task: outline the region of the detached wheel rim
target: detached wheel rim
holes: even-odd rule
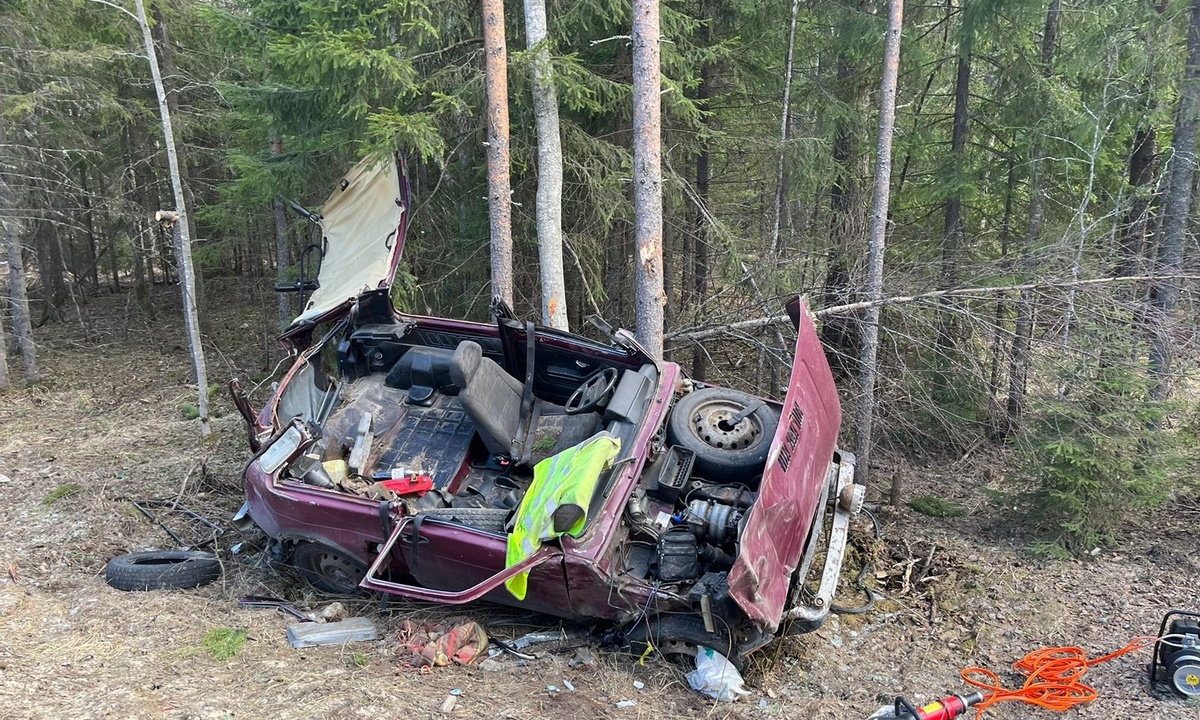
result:
[[[738,450],[750,447],[763,435],[763,427],[754,412],[732,426],[728,421],[746,408],[742,405],[721,399],[715,399],[703,403],[696,408],[691,417],[691,426],[697,437],[711,447],[721,450]]]

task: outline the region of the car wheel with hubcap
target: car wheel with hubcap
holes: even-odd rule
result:
[[[311,542],[300,542],[295,546],[292,556],[292,563],[312,586],[324,592],[341,595],[353,595],[360,593],[359,584],[365,576],[367,569],[360,561],[342,551],[322,544]]]

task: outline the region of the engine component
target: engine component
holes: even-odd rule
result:
[[[734,563],[734,558],[729,554],[718,548],[711,545],[703,545],[699,550],[699,557],[705,564],[710,572],[717,571],[727,571],[731,569]]]
[[[748,508],[755,502],[758,494],[741,485],[718,485],[696,480],[691,483],[691,489],[687,497],[692,498],[709,500],[742,509]]]
[[[682,580],[692,580],[701,576],[696,537],[686,528],[678,527],[665,533],[659,538],[656,561],[658,578],[664,582],[674,582]]]
[[[734,542],[737,536],[738,525],[744,513],[732,506],[705,500],[696,499],[689,503],[687,513],[687,524],[698,539],[719,546]]]
[[[690,450],[677,446],[671,446],[649,469],[645,475],[645,484],[649,493],[660,500],[673,504],[678,500],[691,474],[696,455]]]

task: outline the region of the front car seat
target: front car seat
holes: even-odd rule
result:
[[[523,384],[503,370],[496,362],[483,356],[481,345],[472,341],[463,341],[457,347],[451,360],[450,372],[453,382],[459,389],[458,396],[466,412],[475,424],[478,433],[489,451],[494,454],[508,454],[519,431],[523,389]]]

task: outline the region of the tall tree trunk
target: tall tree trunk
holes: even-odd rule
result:
[[[698,137],[695,183],[697,203],[693,217],[693,240],[691,268],[687,274],[691,281],[691,287],[684,290],[691,291],[695,323],[703,322],[703,308],[708,293],[710,224],[706,216],[709,200],[711,176],[711,148],[706,131],[711,129],[712,116],[708,111],[715,71],[713,63],[702,60],[699,69],[699,82],[696,93],[696,104],[703,112],[700,119],[703,128]],[[706,376],[708,354],[702,343],[693,343],[691,373],[693,379],[703,382]],[[712,20],[700,25],[699,38],[701,46],[710,46],[712,35]],[[711,3],[701,0],[699,13],[702,19],[711,18]]]
[[[800,0],[792,0],[789,36],[786,56],[785,79],[782,105],[780,139],[776,179],[776,190],[774,208],[774,217],[769,255],[774,258],[780,254],[780,237],[783,208],[786,202],[785,173],[787,143],[791,120],[790,106],[791,102],[791,90],[793,75],[795,39]]]
[[[659,0],[633,0],[632,40],[633,50],[633,181],[635,228],[635,297],[637,338],[653,358],[661,359],[663,355],[663,307],[664,299],[662,241],[661,98]]]
[[[167,106],[172,117],[180,118],[178,90],[179,84],[174,63],[173,47],[170,41],[167,27],[160,3],[152,3],[151,12],[154,22],[152,30],[162,76]],[[194,242],[198,239],[194,213],[195,204],[191,186],[189,170],[186,161],[177,164],[179,181],[182,185],[185,205],[180,208],[181,216],[188,225],[186,237],[190,238],[190,242]],[[208,316],[206,310],[205,291],[202,273],[194,273],[195,301],[201,333],[210,332]],[[189,245],[189,263],[191,254]]]
[[[1140,267],[1148,225],[1148,218],[1152,200],[1150,191],[1155,181],[1157,148],[1155,129],[1152,124],[1148,123],[1136,131],[1133,150],[1129,162],[1129,185],[1133,198],[1130,208],[1122,224],[1118,252],[1118,262],[1112,274],[1122,277],[1140,274]]]
[[[876,304],[882,297],[884,256],[888,221],[889,194],[892,165],[892,142],[895,124],[895,111],[903,10],[903,0],[890,0],[883,61],[872,217],[869,239],[866,299]],[[872,434],[875,405],[874,397],[877,360],[880,305],[874,304],[866,312],[861,328],[862,333],[859,380],[860,390],[856,408],[855,483],[866,484],[870,473],[869,463],[873,441]]]
[[[191,238],[189,225],[185,213],[187,209],[167,94],[163,83],[154,42],[143,0],[135,0],[137,13],[136,17],[142,30],[145,49],[150,65],[158,101],[163,133],[171,176],[176,213],[173,219],[176,254],[181,287],[185,325],[189,340],[194,376],[198,389],[198,412],[202,437],[211,433],[209,422],[207,370],[201,338],[195,290],[194,272],[191,253]]]
[[[283,197],[277,192],[273,199],[273,207],[275,238],[276,272],[276,282],[282,284],[286,282],[288,270],[291,264],[288,241],[288,229],[286,212]],[[285,292],[278,292],[278,324],[281,329],[288,327],[295,315],[292,310],[291,293]],[[277,158],[282,152],[282,142],[274,133],[270,139],[271,154]]]
[[[98,251],[88,179],[88,166],[82,162],[79,167],[83,206],[88,248],[87,260],[88,264],[88,276],[93,294],[99,294],[99,269],[100,259]]]
[[[861,242],[866,226],[860,176],[862,157],[858,145],[858,138],[864,134],[850,113],[840,113],[836,119],[832,157],[835,166],[835,175],[830,187],[831,239],[823,291],[823,305],[830,306],[849,303],[852,296],[852,270],[861,254]],[[859,354],[857,343],[860,339],[853,320],[848,317],[829,317],[822,323],[821,334],[827,356],[836,375],[847,378],[851,371],[849,366]],[[836,88],[847,104],[860,107],[864,104],[865,88],[858,81],[858,71],[847,56],[839,56],[836,63]]]
[[[971,62],[971,51],[969,41],[965,36],[963,41],[964,47],[960,48],[957,65],[951,151],[952,175],[957,186],[959,174],[964,171],[968,120],[968,104]],[[959,190],[953,189],[946,201],[943,248],[940,285],[941,290],[956,288],[960,282],[960,265],[964,235],[964,222],[962,214],[962,198]],[[939,300],[942,310],[939,320],[938,346],[943,352],[954,349],[959,341],[960,323],[954,308],[956,301],[948,296]]]
[[[504,23],[503,0],[481,0],[482,5],[485,64],[488,144],[487,152],[491,274],[493,296],[500,298],[511,307],[513,303],[513,243],[511,233],[511,204],[506,40]]]
[[[1163,231],[1154,269],[1157,276],[1170,276],[1180,272],[1186,232],[1190,214],[1193,177],[1197,156],[1197,134],[1200,117],[1200,0],[1192,0],[1187,47],[1187,59],[1173,135],[1168,188],[1163,214]],[[1171,333],[1180,287],[1180,278],[1162,277],[1152,282],[1149,297],[1151,307],[1149,369],[1155,382],[1151,396],[1159,401],[1169,396],[1173,344]]]
[[[9,372],[7,358],[7,340],[4,328],[4,305],[0,302],[0,391],[9,389],[10,385]]]
[[[563,262],[562,209],[563,160],[560,135],[558,104],[549,49],[545,0],[524,0],[527,44],[533,55],[530,70],[538,145],[538,181],[536,199],[536,211],[542,295],[542,320],[548,326],[564,330],[569,330]]]
[[[695,209],[694,222],[694,241],[692,277],[697,322],[703,322],[702,309],[708,293],[710,224],[705,216],[705,208],[708,204],[711,178],[710,157],[711,149],[709,143],[702,134],[696,160],[696,192],[699,203]],[[700,82],[697,93],[697,101],[702,109],[707,109],[711,88],[713,69],[710,63],[704,63],[700,70]],[[695,380],[704,381],[706,376],[707,352],[701,343],[693,343],[693,353],[691,375]],[[708,41],[707,26],[704,27],[702,40]],[[711,121],[706,114],[701,121],[707,126]]]
[[[26,382],[36,383],[40,376],[32,334],[32,326],[26,289],[22,247],[19,238],[19,221],[15,213],[16,197],[10,174],[10,165],[13,161],[9,154],[5,124],[0,120],[0,223],[3,231],[9,267],[8,274],[13,336],[23,358]]]
[[[1006,426],[1000,434],[1005,435],[1016,427],[1023,411],[1027,376],[1031,358],[1033,319],[1033,301],[1031,289],[1023,289],[1019,296],[1009,370],[1009,383],[1006,406]],[[1035,252],[1040,243],[1043,219],[1044,190],[1042,186],[1042,169],[1041,142],[1035,142],[1031,168],[1028,228],[1021,263],[1021,275],[1027,282],[1032,279],[1036,266]],[[1041,70],[1043,78],[1050,78],[1053,71],[1053,53],[1057,32],[1060,0],[1051,0],[1048,7],[1042,37]]]

